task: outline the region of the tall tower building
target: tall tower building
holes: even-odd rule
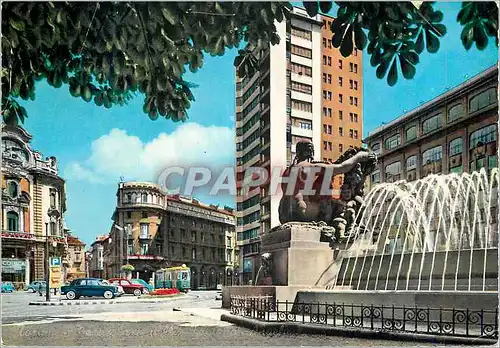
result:
[[[340,51],[332,46],[332,34],[330,28],[334,18],[323,15],[321,48],[322,54],[320,58],[322,70],[322,114],[321,137],[321,156],[324,161],[334,161],[350,147],[361,147],[362,142],[362,52],[355,48],[351,56],[345,58],[341,55]],[[341,175],[334,179],[334,196],[338,196],[340,187],[343,179]]]
[[[278,207],[282,192],[271,192],[270,188],[279,186],[271,179],[259,188],[249,188],[244,179],[245,171],[250,167],[259,167],[269,170],[284,169],[294,160],[296,143],[301,140],[310,140],[314,145],[317,159],[336,159],[341,151],[352,145],[361,145],[361,52],[355,52],[356,56],[344,59],[337,50],[331,46],[331,36],[324,27],[334,19],[318,15],[311,19],[303,8],[294,8],[290,20],[275,24],[281,41],[260,54],[260,71],[241,79],[236,71],[236,127],[237,227],[237,242],[240,249],[240,280],[245,284],[254,280],[259,266],[260,236],[279,224]],[[337,70],[341,60],[343,71]],[[338,136],[341,128],[342,135]]]

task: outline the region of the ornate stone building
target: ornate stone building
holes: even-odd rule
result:
[[[137,182],[119,183],[117,194],[117,206],[112,218],[113,222],[109,236],[109,256],[104,256],[104,263],[109,263],[110,269],[109,276],[118,276],[124,263],[134,265],[133,276],[142,278],[147,281],[154,276],[154,272],[161,268],[185,264],[192,268],[192,288],[214,288],[218,285],[232,282],[234,264],[238,258],[236,244],[234,215],[230,208],[221,209],[214,205],[207,205],[190,198],[178,196],[167,196],[159,186],[151,183]]]
[[[86,277],[86,269],[85,244],[78,238],[72,235],[68,232],[66,236],[67,243],[68,247],[66,255],[64,259],[65,267],[65,280],[69,281],[73,279]]]
[[[47,246],[49,255],[63,257],[67,246],[63,231],[63,214],[66,209],[66,199],[65,182],[58,174],[57,161],[55,157],[44,158],[40,152],[31,149],[30,143],[32,136],[25,130],[19,126],[3,124],[2,129],[2,205],[1,209],[2,237],[2,280],[15,282],[19,287],[34,280],[44,279],[46,270],[45,251]]]

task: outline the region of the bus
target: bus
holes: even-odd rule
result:
[[[167,268],[158,270],[155,275],[155,289],[175,288],[182,292],[188,292],[190,289],[190,268],[185,265],[180,266]]]

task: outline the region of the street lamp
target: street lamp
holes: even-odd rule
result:
[[[49,284],[50,278],[49,280],[50,266],[50,261],[48,253],[49,253],[49,249],[48,228],[48,223],[45,223],[46,231],[45,255],[46,269],[45,279],[46,281],[46,302],[50,302],[50,295],[49,293],[50,289]]]

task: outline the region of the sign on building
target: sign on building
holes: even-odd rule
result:
[[[19,260],[13,259],[15,260],[2,260],[2,273],[24,273],[26,268],[26,261],[24,260]]]

